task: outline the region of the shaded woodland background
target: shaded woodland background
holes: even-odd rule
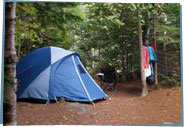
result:
[[[158,61],[158,77],[159,83],[170,85],[180,85],[180,4],[139,4],[138,7],[142,12],[138,18],[136,8],[137,4],[107,3],[17,3],[16,12],[16,46],[18,58],[19,59],[33,50],[39,48],[46,46],[55,46],[76,51],[81,55],[83,62],[87,68],[93,75],[98,72],[101,67],[109,64],[115,67],[121,76],[120,81],[139,80],[140,75],[138,33],[137,26],[138,19],[140,17],[143,31],[143,42],[146,38],[150,40],[150,45],[154,43],[154,36],[156,36]]]

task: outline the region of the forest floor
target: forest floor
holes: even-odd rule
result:
[[[131,83],[124,83],[118,84],[117,92],[111,91],[107,91],[109,98],[105,100],[95,103],[95,106],[89,104],[69,102],[65,102],[53,103],[48,105],[36,103],[18,102],[17,106],[18,116],[18,125],[130,125],[161,124],[181,124],[181,88],[179,87],[165,88],[167,87],[161,87],[157,90],[149,88],[149,95],[145,97],[140,97],[141,89],[140,84],[133,82]]]

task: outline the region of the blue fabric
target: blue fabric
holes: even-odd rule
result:
[[[46,48],[41,48],[33,51],[29,54],[23,58],[21,60],[17,65],[16,71],[17,73],[17,77],[20,81],[20,86],[18,90],[18,98],[30,84],[36,77],[50,65],[51,61],[50,47],[44,47]]]
[[[64,60],[65,61],[61,60],[59,61],[52,66],[51,73],[51,80],[50,84],[49,98],[65,98],[66,100],[77,101],[84,101],[88,102],[89,100],[81,84],[76,71],[75,70],[74,63],[73,65],[72,57],[69,57]]]
[[[152,84],[154,81],[154,75],[150,75],[150,76],[146,78],[146,82],[149,84]]]
[[[48,100],[54,100],[58,98],[63,98],[72,101],[87,102],[106,98],[107,96],[99,86],[95,84],[95,83],[86,72],[85,68],[81,64],[78,58],[81,57],[77,53],[54,47],[46,47],[34,51],[29,54],[20,61],[17,66],[17,78],[21,81],[20,86],[18,90],[18,99],[25,98],[30,98]],[[79,72],[79,76],[78,73],[76,73]],[[80,79],[81,76],[81,81]]]
[[[19,98],[23,99],[24,98],[28,98],[39,99],[48,100],[49,83],[50,77],[49,79],[50,75],[50,69],[51,67],[50,66],[47,68],[36,77],[29,85],[19,97]]]
[[[151,68],[151,75],[154,75],[154,64],[157,60],[157,58],[156,54],[154,50],[151,46],[147,46],[149,55],[150,62]]]
[[[52,64],[63,58],[72,54],[78,54],[64,49],[55,47],[51,47],[51,64]]]
[[[154,50],[151,46],[147,46],[149,55],[149,58],[151,62],[156,62],[157,60],[156,54]]]
[[[104,99],[106,98],[106,94],[99,89],[95,84],[95,82],[94,82],[90,79],[90,75],[89,75],[86,73],[85,72],[81,64],[80,63],[78,58],[77,57],[79,56],[75,56],[75,60],[76,64],[78,67],[78,68],[80,71],[80,75],[84,83],[85,84],[86,84],[85,86],[90,96],[93,101],[96,100],[100,99]],[[81,72],[80,68],[81,69],[83,70]]]

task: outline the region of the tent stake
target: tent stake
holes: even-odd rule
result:
[[[47,106],[49,104],[49,100],[48,99],[45,105]]]
[[[92,100],[91,104],[94,106],[95,106],[95,104]]]
[[[57,104],[59,103],[56,97],[55,96],[55,100]]]

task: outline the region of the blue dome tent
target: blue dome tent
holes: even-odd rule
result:
[[[72,101],[83,102],[92,102],[96,100],[105,99],[108,97],[92,78],[86,70],[80,60],[79,54],[61,48],[53,47],[45,47],[33,51],[22,59],[20,61],[17,65],[17,77],[20,81],[20,87],[18,88],[17,97],[19,99],[39,99],[48,101],[53,100],[61,99],[62,98],[66,100]]]

